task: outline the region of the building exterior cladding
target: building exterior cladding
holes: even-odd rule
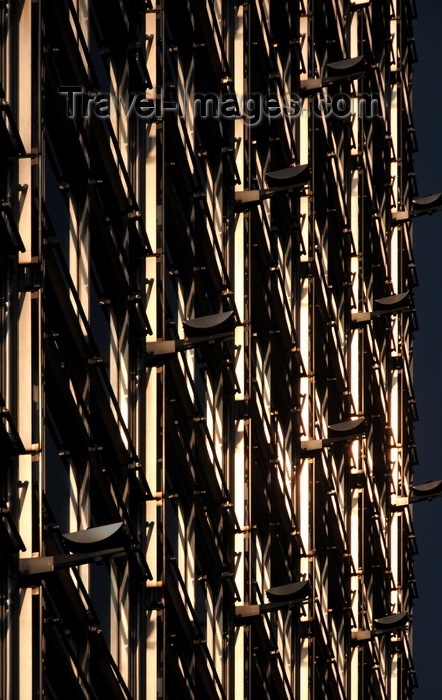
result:
[[[413,287],[415,283],[410,212],[418,207],[412,157],[415,145],[411,106],[413,0],[161,0],[24,0],[0,3],[1,83],[0,155],[1,351],[1,575],[0,696],[6,700],[80,698],[373,699],[410,698],[416,683],[411,653],[414,536],[409,496],[416,459],[412,429],[416,414],[412,383]]]

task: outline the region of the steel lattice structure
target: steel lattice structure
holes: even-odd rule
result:
[[[280,700],[404,700],[416,685],[411,648],[414,540],[411,501],[416,454],[413,435],[412,341],[416,323],[412,294],[416,281],[412,244],[412,218],[441,206],[438,196],[418,200],[412,160],[416,146],[411,108],[414,0],[73,0],[24,0],[0,3],[0,235],[1,569],[0,696],[5,699],[60,698]]]

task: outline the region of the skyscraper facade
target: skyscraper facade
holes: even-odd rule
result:
[[[0,696],[6,700],[44,698],[287,700],[404,700],[416,685],[411,645],[415,542],[410,504],[416,458],[412,424],[417,417],[412,384],[412,344],[416,321],[412,295],[416,280],[412,243],[412,218],[441,204],[435,197],[418,198],[412,162],[416,145],[411,108],[414,0],[159,0],[26,0],[0,3],[0,367],[1,451]]]

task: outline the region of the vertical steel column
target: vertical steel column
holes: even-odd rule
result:
[[[165,402],[163,396],[163,374],[161,368],[147,367],[145,394],[143,400],[144,410],[140,417],[144,417],[144,422],[138,424],[138,439],[140,453],[144,455],[147,482],[159,498],[146,502],[146,559],[154,581],[145,583],[148,589],[152,588],[152,600],[161,595],[154,592],[157,588],[164,597],[165,558],[164,445],[164,416]],[[153,340],[164,337],[165,313],[164,303],[160,315],[157,310],[161,284],[164,279],[164,239],[163,194],[160,188],[164,186],[164,131],[161,124],[153,121],[146,125],[146,152],[140,159],[138,167],[144,178],[143,200],[144,204],[143,219],[146,223],[146,232],[153,254],[146,257],[145,270],[145,281],[147,288],[147,299],[146,312],[153,330]],[[165,698],[165,622],[164,609],[146,610],[146,660],[140,659],[140,687],[145,684],[145,698]],[[164,14],[159,1],[155,8],[145,14],[145,35],[153,37],[147,64],[148,73],[152,78],[154,99],[164,85],[164,49]],[[163,53],[163,76],[157,63],[157,52],[161,49]]]
[[[300,296],[299,329],[300,355],[307,374],[300,379],[300,394],[304,398],[301,413],[301,423],[307,432],[306,437],[315,437],[312,428],[314,409],[314,368],[313,347],[314,319],[312,315],[314,293],[313,280],[308,272],[313,252],[312,243],[314,236],[313,203],[310,197],[300,197],[300,208],[301,237],[303,249],[300,260],[306,272],[302,274]],[[313,547],[314,499],[314,489],[315,481],[312,477],[315,462],[310,459],[302,459],[298,477],[298,515],[301,540],[306,553],[310,553]],[[314,149],[313,139],[314,125],[310,98],[306,97],[302,102],[302,110],[299,120],[299,157],[301,163],[313,163]],[[305,634],[301,639],[299,686],[301,697],[311,697],[314,683],[312,657],[313,640]],[[307,12],[299,18],[299,35],[305,39],[302,43],[302,59],[307,71],[307,77],[315,73],[312,65],[313,25],[313,2],[307,2],[305,8]],[[300,574],[308,577],[312,575],[314,568],[311,557],[302,557],[300,564]],[[312,617],[314,608],[314,602],[305,616],[301,616],[301,622]]]
[[[357,305],[361,295],[362,255],[362,248],[360,226],[364,215],[363,202],[363,178],[358,167],[351,171],[350,214],[350,224],[353,248],[356,254],[351,256],[350,268],[352,283],[351,294]],[[357,412],[363,411],[363,396],[361,396],[361,377],[364,371],[364,356],[362,350],[362,330],[351,330],[348,352],[350,393]],[[350,487],[349,492],[348,524],[351,561],[351,566],[357,573],[362,567],[360,545],[363,510],[361,513],[362,489]],[[348,665],[346,685],[350,700],[356,700],[360,697],[359,686],[359,647],[350,647],[347,652],[350,660]],[[352,126],[352,138],[354,145],[351,152],[352,157],[360,159],[364,149],[363,138],[363,130],[359,113],[359,97],[360,87],[358,86],[354,102],[354,118]],[[364,29],[359,25],[365,20],[360,11],[353,11],[350,22],[349,35],[349,46],[350,56],[360,55],[359,35]],[[351,588],[351,608],[353,620],[358,621],[361,603],[360,590],[360,576],[352,572],[349,584]],[[352,449],[354,471],[355,475],[362,469],[360,444],[356,441]]]
[[[19,160],[18,181],[22,189],[19,225],[20,232],[26,251],[19,254],[19,274],[22,284],[18,297],[19,310],[17,340],[17,402],[18,430],[27,453],[18,457],[18,475],[19,497],[22,501],[19,523],[20,534],[27,550],[26,555],[42,553],[42,509],[41,494],[42,480],[41,448],[42,394],[41,371],[42,367],[41,290],[34,290],[31,282],[34,271],[41,271],[40,245],[41,227],[40,216],[41,179],[40,158],[25,157]],[[18,23],[16,57],[18,61],[17,124],[20,136],[28,156],[36,149],[39,154],[41,147],[41,26],[40,3],[25,0],[16,19]],[[27,700],[42,695],[42,662],[43,652],[42,617],[42,591],[40,587],[33,589],[21,589],[16,611],[19,616],[19,639],[15,673],[18,668],[18,690],[20,698]],[[37,190],[37,218],[33,213],[33,198]]]
[[[234,552],[239,561],[235,575],[235,584],[242,601],[250,594],[250,586],[247,590],[245,575],[245,527],[250,524],[245,519],[245,461],[247,447],[247,434],[244,428],[244,419],[236,422],[234,430],[234,481],[233,486],[235,514],[241,531],[234,535]],[[247,309],[244,303],[244,277],[245,255],[249,255],[249,251],[245,252],[245,237],[244,214],[240,213],[232,227],[234,238],[234,301],[240,317],[240,324],[235,329],[234,345],[238,352],[236,370],[240,391],[235,396],[235,400],[243,400],[249,388],[246,384],[245,343],[246,342],[244,321],[250,322],[250,296]],[[243,95],[247,93],[249,86],[248,78],[245,74],[244,52],[250,50],[250,8],[241,4],[237,8],[235,18],[234,41],[234,86],[239,103],[243,105]],[[233,698],[244,698],[247,691],[245,680],[245,634],[244,627],[240,626],[235,629],[234,658],[234,687]],[[239,177],[243,187],[247,177],[245,166],[245,144],[250,142],[249,136],[245,132],[246,126],[239,120],[234,121],[234,138],[239,145],[236,160]],[[249,667],[248,685],[250,690],[251,683]],[[249,499],[249,515],[251,505]]]

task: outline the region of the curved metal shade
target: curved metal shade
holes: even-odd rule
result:
[[[123,521],[102,526],[93,527],[86,530],[71,533],[67,533],[62,535],[70,551],[74,553],[79,552],[85,552],[103,549],[114,546],[121,541],[121,537],[124,526]]]
[[[379,307],[386,310],[400,308],[407,305],[406,302],[408,302],[409,293],[405,292],[400,294],[392,295],[388,297],[377,299],[375,300],[375,304]]]
[[[442,480],[437,480],[435,481],[431,481],[418,485],[413,485],[412,489],[414,495],[430,496],[431,494],[437,495],[442,492]]]
[[[361,434],[364,430],[365,426],[365,417],[354,420],[341,422],[341,423],[330,425],[328,426],[329,434],[336,437],[341,436],[343,437],[357,435]]]
[[[412,206],[413,210],[423,211],[427,209],[433,209],[431,208],[442,206],[442,193],[437,193],[428,196],[412,200]]]
[[[186,337],[190,338],[210,335],[229,331],[233,329],[235,325],[234,320],[234,311],[230,311],[192,319],[182,322]]]
[[[363,71],[365,67],[365,56],[357,56],[357,57],[345,59],[327,64],[328,74],[331,75],[346,75]]]
[[[271,172],[266,173],[266,181],[269,186],[274,187],[280,187],[301,186],[305,184],[309,181],[311,172],[309,164],[303,164],[305,165],[294,166]]]
[[[271,602],[282,602],[302,600],[310,594],[310,581],[305,580],[271,588],[272,589],[267,590],[266,595]]]
[[[409,615],[406,611],[405,613],[399,613],[387,616],[380,618],[374,620],[374,630],[384,630],[386,631],[393,630],[404,627],[407,623],[409,619]]]

